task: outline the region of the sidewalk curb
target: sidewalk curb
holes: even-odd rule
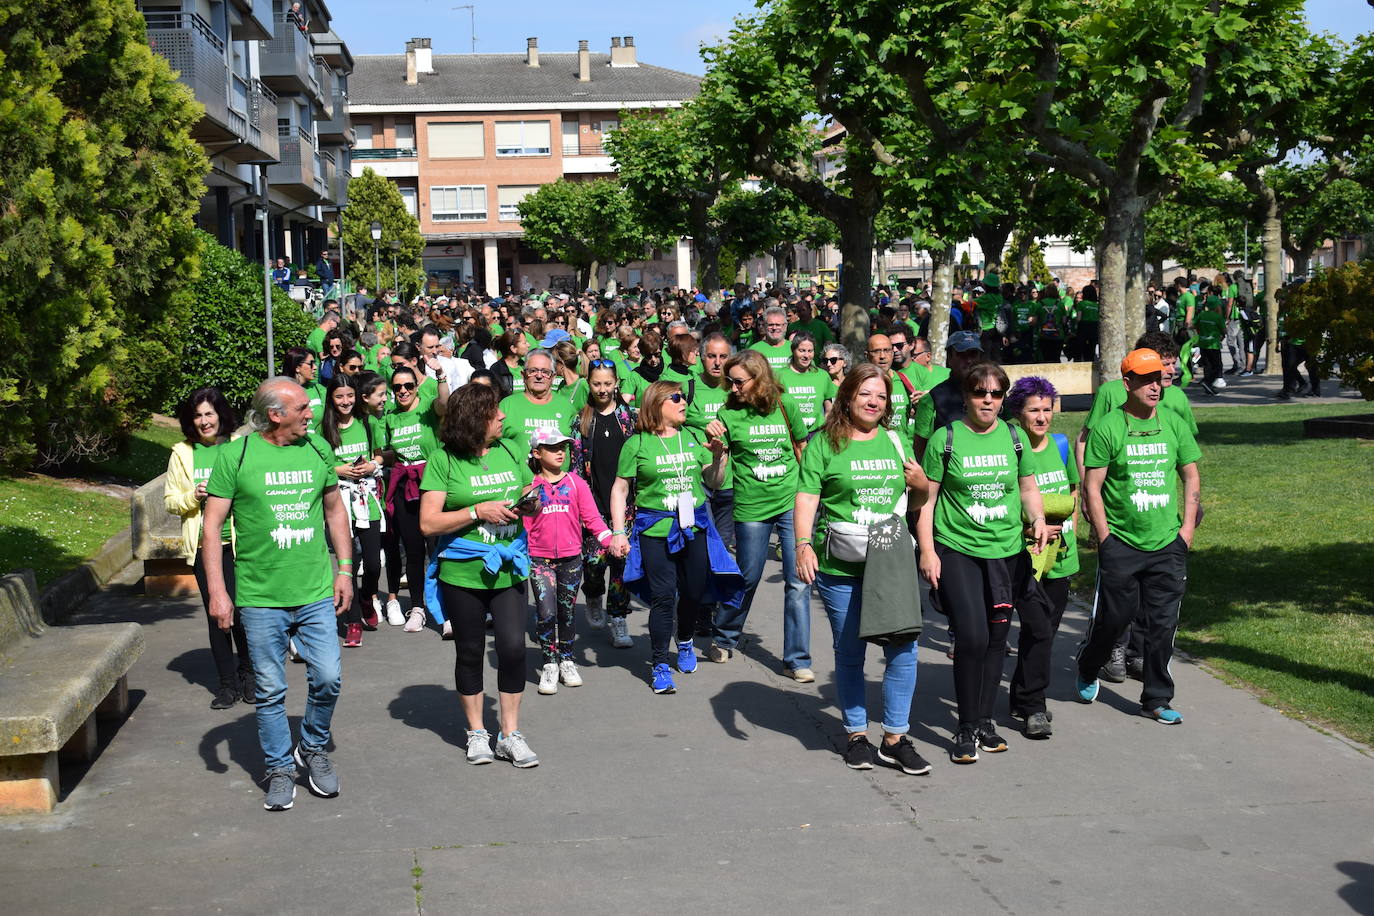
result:
[[[95,555],[76,569],[60,577],[42,589],[39,598],[39,608],[44,621],[50,625],[64,623],[83,602],[133,562],[132,541],[132,526],[123,529],[108,540]]]

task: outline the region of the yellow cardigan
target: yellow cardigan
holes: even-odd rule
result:
[[[193,446],[188,442],[182,441],[173,446],[169,460],[164,491],[164,504],[169,513],[182,518],[182,534],[181,555],[188,565],[193,565],[195,554],[200,545],[202,530],[202,505],[196,497],[193,476]]]

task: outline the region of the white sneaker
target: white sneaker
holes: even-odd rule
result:
[[[607,618],[604,606],[604,596],[599,596],[595,598],[587,598],[585,606],[585,617],[590,628],[599,630],[605,627]]]
[[[494,756],[491,745],[489,733],[484,730],[467,730],[466,759],[469,764],[479,765],[493,762]]]
[[[398,600],[393,598],[387,601],[385,607],[385,611],[388,624],[392,626],[401,626],[407,621]]]
[[[303,663],[304,660],[297,648],[293,638],[288,638],[288,657],[291,662],[296,663]]]
[[[583,685],[583,680],[574,662],[569,659],[562,660],[557,668],[563,684],[569,687],[577,687]]]
[[[445,620],[442,627],[441,635],[443,640],[453,640],[454,637],[452,625],[451,621]]]
[[[517,730],[508,735],[498,736],[495,752],[497,757],[510,760],[516,768],[527,768],[537,766],[539,762],[537,755],[531,749],[521,733]]]
[[[609,621],[612,638],[612,645],[617,648],[628,648],[632,647],[632,640],[628,632],[627,617],[611,617]]]
[[[404,588],[408,587],[408,573],[403,573],[400,578],[398,584],[398,588]]]
[[[372,598],[372,606],[375,614],[379,617],[381,617],[383,613],[383,606],[380,597],[374,594]]]
[[[410,609],[406,622],[403,627],[403,631],[409,633],[421,632],[425,627],[425,613],[423,609]]]
[[[538,688],[538,693],[545,695],[557,694],[559,678],[559,666],[553,663],[547,663],[542,666]]]
[[[1212,383],[1216,388],[1221,389],[1228,387],[1226,380],[1221,377],[1216,378]]]

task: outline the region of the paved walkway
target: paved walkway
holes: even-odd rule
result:
[[[1004,720],[1010,751],[961,768],[947,762],[953,692],[942,627],[930,626],[923,640],[914,737],[935,768],[928,777],[845,769],[839,757],[829,632],[819,601],[814,605],[816,685],[797,685],[779,675],[780,586],[772,563],[745,653],[724,666],[704,662],[674,696],[653,696],[645,683],[648,652],[642,610],[633,616],[634,649],[616,650],[598,633],[578,643],[587,685],[548,698],[526,691],[523,727],[543,763],[535,770],[464,765],[452,672],[453,649],[432,631],[411,635],[385,627],[345,654],[345,686],[335,722],[342,797],[324,801],[301,789],[291,812],[262,811],[261,762],[250,708],[210,711],[211,664],[199,601],[150,601],[131,585],[115,586],[83,609],[78,623],[133,619],[146,625],[148,650],[130,675],[136,707],[86,773],[64,772],[65,795],[51,818],[0,821],[0,910],[6,913],[650,913],[933,912],[982,913],[1374,913],[1374,760],[1361,749],[1289,719],[1187,663],[1175,663],[1184,726],[1164,728],[1135,714],[1135,681],[1087,708],[1072,702],[1069,657],[1086,621],[1071,609],[1058,645],[1052,697],[1056,734],[1050,742],[1027,742]],[[304,704],[304,667],[290,666],[293,723]],[[875,709],[877,664],[869,663]]]

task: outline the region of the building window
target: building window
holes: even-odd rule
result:
[[[546,121],[512,121],[495,123],[496,156],[501,157],[526,156],[546,156],[551,155],[550,123]]]
[[[418,217],[418,210],[417,203],[418,189],[409,187],[402,186],[398,188],[407,212],[413,217]]]
[[[355,149],[364,150],[371,150],[373,147],[373,125],[369,123],[359,123],[355,122],[354,127],[356,135]]]
[[[484,153],[483,125],[479,122],[432,122],[427,125],[428,142],[427,153],[430,159],[447,158],[482,158]]]
[[[485,221],[487,217],[487,192],[485,186],[431,186],[431,220],[436,222],[451,221]]]
[[[500,221],[519,222],[518,204],[527,196],[538,190],[538,186],[500,186],[498,190],[498,217]]]

